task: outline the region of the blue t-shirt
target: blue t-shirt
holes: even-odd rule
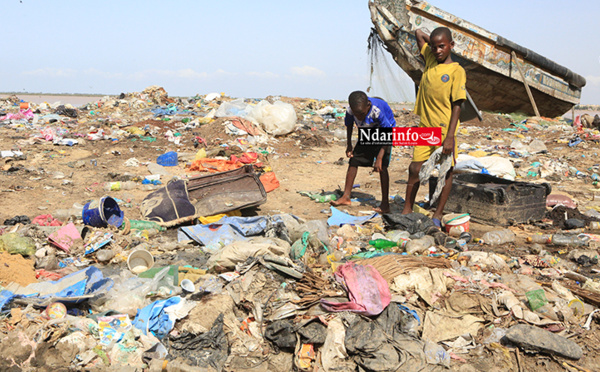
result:
[[[364,121],[360,121],[354,116],[350,107],[348,107],[345,117],[345,124],[347,127],[355,124],[360,128],[383,127],[385,128],[390,127],[395,127],[396,124],[393,112],[388,103],[381,99],[368,97],[372,105]]]

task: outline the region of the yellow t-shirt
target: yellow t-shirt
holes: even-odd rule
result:
[[[441,127],[444,139],[449,125],[452,111],[452,102],[466,99],[466,92],[465,88],[466,80],[466,74],[464,69],[456,62],[448,64],[439,64],[432,53],[428,43],[422,47],[421,53],[425,59],[426,65],[419,88],[415,106],[415,113],[420,116],[420,127]]]

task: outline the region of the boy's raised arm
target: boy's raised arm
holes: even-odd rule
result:
[[[430,36],[420,29],[415,30],[415,35],[417,42],[418,47],[420,52],[425,44],[430,42]]]

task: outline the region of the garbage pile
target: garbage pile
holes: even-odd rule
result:
[[[345,172],[342,156],[345,145],[344,102],[274,97],[258,100],[233,99],[220,93],[184,98],[170,97],[162,87],[152,86],[142,92],[102,98],[82,106],[21,102],[16,96],[0,101],[0,134],[3,138],[0,231],[0,344],[2,369],[273,371],[353,371],[530,370],[544,365],[547,370],[591,370],[595,368],[600,299],[598,255],[600,205],[591,200],[598,182],[592,144],[600,138],[598,130],[560,119],[537,119],[487,114],[482,125],[467,123],[460,129],[456,187],[471,191],[470,198],[454,205],[444,218],[441,231],[430,220],[430,195],[422,195],[412,214],[401,215],[403,199],[396,194],[389,215],[362,210],[376,202],[366,182],[356,186],[352,208],[322,207],[339,196],[335,183],[317,172]],[[406,170],[411,149],[395,147],[391,169]],[[414,125],[416,120],[409,110],[395,110],[400,125]]]

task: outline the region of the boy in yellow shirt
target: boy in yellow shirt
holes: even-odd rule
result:
[[[420,116],[420,127],[442,127],[442,138],[443,154],[453,154],[452,166],[453,165],[457,147],[455,137],[459,124],[461,104],[466,98],[466,72],[457,62],[452,62],[451,53],[454,43],[450,30],[445,27],[438,27],[429,35],[418,29],[415,34],[420,52],[426,63],[416,100],[415,113]],[[402,214],[411,213],[419,187],[419,172],[423,163],[428,159],[437,147],[433,146],[415,146],[412,161],[409,167],[409,177],[406,192],[406,200]],[[438,227],[442,226],[440,221],[452,184],[452,167],[446,175],[446,182],[438,200],[438,204],[433,216],[433,222]]]

